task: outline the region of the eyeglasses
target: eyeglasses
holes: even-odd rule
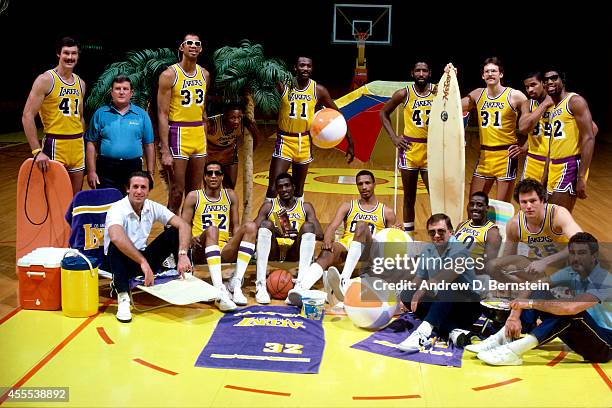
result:
[[[558,74],[554,74],[556,75],[553,75],[546,77],[543,78],[543,82],[545,83],[549,81],[553,82],[560,78]]]
[[[189,46],[191,46],[195,45],[195,47],[200,47],[202,46],[202,42],[198,40],[187,40],[183,41],[182,45],[185,44]]]
[[[442,236],[447,233],[448,230],[446,229],[438,229],[434,230],[428,230],[428,234],[430,237],[434,237],[437,234]]]
[[[208,170],[205,172],[206,176],[207,176],[211,177],[216,175],[217,176],[223,176],[223,172],[219,170]]]

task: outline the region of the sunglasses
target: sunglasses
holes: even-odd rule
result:
[[[185,40],[182,44],[182,45],[185,44],[189,46],[201,47],[202,46],[202,42],[198,40]]]
[[[447,233],[448,230],[446,229],[439,229],[435,230],[428,230],[428,234],[430,237],[434,237],[437,234],[442,236]]]
[[[216,175],[217,176],[223,176],[223,172],[219,170],[208,170],[205,172],[206,176],[207,176],[211,177]]]
[[[554,75],[553,75],[546,77],[543,78],[543,82],[553,81],[553,82],[560,78],[558,74]]]

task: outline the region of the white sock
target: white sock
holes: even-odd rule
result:
[[[220,249],[218,245],[212,245],[205,248],[205,256],[209,269],[211,280],[214,286],[218,288],[222,286],[221,262]]]
[[[298,276],[298,281],[303,289],[309,289],[321,278],[323,274],[323,270],[321,266],[317,262],[311,264],[307,271],[301,276]]]
[[[117,300],[120,301],[124,300],[125,299],[129,299],[129,295],[128,292],[121,292],[117,294]]]
[[[239,245],[239,249],[237,255],[236,268],[234,278],[242,281],[251,258],[255,251],[255,244],[247,241],[241,241]]]
[[[502,327],[502,329],[490,336],[491,339],[496,341],[497,343],[502,344],[507,340],[505,334],[505,327]]]
[[[433,327],[429,322],[425,321],[423,321],[419,327],[416,330],[428,337],[431,335],[433,328]]]
[[[350,279],[363,251],[364,244],[360,242],[354,240],[350,243],[345,263],[341,274],[341,278]]]
[[[534,348],[538,346],[539,343],[537,338],[531,334],[527,334],[524,338],[514,341],[508,344],[508,346],[516,355],[520,356],[527,351]]]
[[[403,226],[404,227],[404,231],[409,232],[415,231],[414,230],[414,222],[410,222],[408,223],[404,223]]]
[[[267,266],[271,249],[271,245],[272,233],[269,229],[265,228],[258,228],[257,245],[257,252],[256,271],[257,269],[256,277],[257,281],[266,282]]]
[[[304,233],[301,237],[299,261],[298,272],[298,280],[301,273],[301,271],[307,271],[312,261],[314,254],[316,242],[316,237],[314,233]]]

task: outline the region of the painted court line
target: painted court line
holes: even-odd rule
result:
[[[107,300],[95,315],[89,317],[80,325],[74,330],[52,350],[37,364],[29,371],[0,397],[0,405],[7,399],[10,392],[19,389],[66,346],[71,341],[79,334],[97,317],[106,310],[109,303]]]
[[[511,384],[523,380],[520,378],[514,378],[502,382],[471,388],[475,391],[480,391],[503,386]]]
[[[280,392],[264,390],[236,386],[230,385],[225,385],[224,389],[225,388],[232,389],[242,391],[257,393],[272,395],[283,396],[284,396],[288,397],[292,395],[289,393]]]
[[[597,372],[612,392],[612,383],[609,377],[600,366],[596,363],[592,363],[592,365]]]
[[[143,360],[138,358],[132,360],[142,365],[155,370],[171,375],[178,375],[178,373],[176,372],[171,371]]]
[[[97,327],[96,329],[100,337],[108,344],[114,344],[114,342],[110,338],[103,327]]]
[[[547,362],[547,366],[553,367],[563,360],[569,353],[566,351],[561,351],[555,358],[548,363]]]
[[[19,306],[0,319],[0,325],[7,321],[8,320],[20,311],[23,309]]]
[[[417,394],[413,395],[408,395],[386,396],[353,396],[352,399],[355,400],[385,400],[400,399],[404,399],[421,398],[421,396]]]

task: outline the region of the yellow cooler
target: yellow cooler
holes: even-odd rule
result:
[[[98,268],[93,266],[96,262],[89,259],[78,251],[74,250],[70,250],[65,255],[61,263],[61,297],[63,314],[69,317],[88,317],[97,313],[99,301],[98,286]]]

